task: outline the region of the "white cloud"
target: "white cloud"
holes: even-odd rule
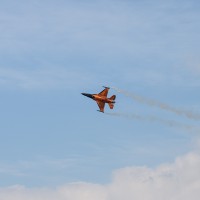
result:
[[[8,165],[4,165],[0,164],[0,176],[2,174],[6,175],[4,174],[8,175],[17,176],[25,176],[25,174],[21,172],[19,172],[21,171],[17,169],[13,166]]]
[[[52,64],[52,58],[57,61],[66,63],[76,62],[80,70],[82,67],[82,63],[92,66],[105,74],[105,70],[109,74],[114,71],[117,77],[117,81],[126,82],[134,84],[159,85],[189,85],[200,86],[199,77],[196,78],[181,69],[183,68],[182,62],[184,55],[192,54],[198,51],[199,46],[197,42],[199,31],[198,24],[199,12],[195,10],[196,6],[194,2],[185,1],[180,5],[178,1],[170,1],[159,3],[156,1],[139,3],[127,1],[97,1],[80,3],[74,2],[51,2],[41,1],[37,0],[33,2],[21,1],[13,8],[7,5],[12,3],[5,3],[5,8],[1,6],[1,11],[0,18],[2,19],[0,30],[1,42],[0,51],[3,56],[1,60],[5,66],[19,67],[18,61],[25,63],[28,65],[35,60],[40,64],[45,60]],[[17,79],[16,84],[22,87],[39,87],[38,82],[47,85],[55,85],[49,79],[39,80],[31,79],[32,75],[24,76],[20,74],[20,80],[28,79],[33,80],[25,84]],[[0,79],[0,85],[6,83]],[[180,69],[173,67],[179,65]],[[10,60],[14,61],[10,66]],[[19,12],[12,12],[17,9]]]
[[[191,72],[198,77],[199,77],[200,73],[200,60],[198,55],[192,54],[194,55],[189,55],[189,56],[187,55],[185,59],[186,65],[185,67]]]
[[[42,68],[31,70],[27,70],[18,69],[18,70],[6,68],[1,68],[0,66],[0,87],[6,88],[9,87],[13,88],[32,89],[56,89],[54,88],[68,89],[80,87],[81,85],[91,83],[92,77],[92,75],[79,70],[79,71],[74,70],[70,69],[60,68],[59,67],[55,68],[50,67],[48,68]]]
[[[189,200],[187,199],[195,200],[199,199],[200,193],[200,154],[194,152],[178,158],[172,164],[163,164],[154,169],[143,167],[128,167],[117,170],[113,173],[113,178],[111,183],[106,185],[87,183],[73,183],[53,189],[49,188],[28,188],[21,186],[14,186],[0,189],[0,200],[42,200],[46,199],[51,200],[113,200],[122,200],[120,199],[130,200],[134,199],[141,200]]]

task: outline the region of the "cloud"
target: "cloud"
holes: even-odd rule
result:
[[[58,175],[58,171],[64,171],[73,169],[75,166],[79,165],[79,159],[77,156],[73,156],[65,159],[54,159],[48,158],[44,156],[39,156],[41,157],[37,157],[37,159],[31,161],[29,160],[20,160],[16,162],[10,162],[4,163],[6,162],[0,162],[0,176],[15,177],[32,177],[32,178],[36,177],[36,172],[37,172],[42,169],[49,169],[43,171],[42,174],[43,177],[48,177],[48,181],[50,179],[48,170],[50,170],[52,177],[55,172],[57,176]]]
[[[34,69],[20,69],[16,70],[11,68],[1,68],[0,66],[0,87],[3,88],[9,88],[34,89],[57,89],[61,88],[62,89],[69,89],[79,87],[84,84],[91,83],[92,77],[92,75],[88,73],[81,71],[82,70],[77,71],[75,70],[58,67],[57,68],[53,67],[46,68],[42,67]]]
[[[190,40],[192,33],[198,38],[198,30],[193,31],[193,27],[196,27],[196,21],[199,17],[199,12],[191,12],[190,6],[185,2],[181,5],[176,1],[171,1],[160,4],[153,0],[149,5],[147,2],[138,3],[127,1],[100,1],[85,2],[80,4],[76,2],[63,2],[61,3],[50,1],[47,6],[45,1],[36,1],[32,2],[20,1],[13,10],[7,6],[3,7],[1,16],[2,22],[0,26],[3,46],[2,44],[0,48],[1,52],[11,52],[14,48],[17,53],[21,50],[23,55],[28,51],[32,52],[35,50],[44,52],[55,51],[57,50],[62,53],[74,51],[74,55],[78,52],[83,54],[87,52],[90,56],[93,52],[100,54],[114,55],[114,59],[116,59],[116,54],[124,56],[128,54],[132,57],[136,54],[141,58],[141,53],[143,59],[143,54],[152,56],[152,50],[158,56],[159,51],[173,55],[171,52],[176,52],[177,48],[172,48],[167,45],[174,46],[173,42],[177,43],[186,44],[185,40]],[[16,9],[22,12],[13,12]],[[178,12],[173,12],[175,7]]]
[[[194,76],[199,77],[200,73],[200,60],[198,55],[196,55],[196,53],[192,55],[187,55],[185,59],[186,64],[185,68],[186,67],[187,70],[188,68],[188,71],[193,73]]]
[[[173,163],[163,164],[154,169],[143,166],[135,167],[127,167],[114,171],[112,180],[110,184],[103,185],[103,184],[84,183],[84,182],[73,183],[58,187],[54,189],[50,188],[28,188],[18,185],[0,189],[0,199],[13,200],[42,200],[46,199],[51,200],[101,200],[119,200],[123,199],[130,200],[134,199],[141,200],[158,200],[162,199],[171,200],[186,200],[190,199],[195,200],[199,199],[200,193],[200,175],[199,171],[200,167],[200,156],[198,152],[193,152],[176,159]]]
[[[29,2],[21,0],[17,4],[6,1],[0,8],[1,12],[0,16],[1,20],[0,34],[1,40],[0,52],[2,56],[1,60],[2,66],[11,66],[16,69],[21,65],[34,65],[35,62],[41,64],[45,60],[50,63],[61,62],[72,66],[74,64],[89,71],[95,69],[97,73],[105,74],[105,69],[108,74],[114,74],[123,83],[136,83],[150,85],[195,85],[199,86],[199,77],[195,78],[182,70],[183,66],[182,62],[184,54],[199,52],[199,46],[197,42],[199,31],[198,25],[199,13],[196,9],[195,1],[183,1],[181,5],[178,1],[171,1],[159,3],[156,1],[147,2],[149,1],[134,2],[126,1],[87,1],[83,3],[79,3],[76,1],[59,2],[49,1],[40,1]],[[30,82],[30,87],[38,85],[36,81]],[[44,80],[45,84],[51,85],[50,81]],[[0,80],[0,83],[5,83]]]
[[[2,174],[6,175],[5,174],[7,175],[18,176],[22,177],[20,176],[25,176],[25,174],[21,172],[19,172],[21,171],[12,166],[6,165],[4,165],[0,164],[0,176]]]

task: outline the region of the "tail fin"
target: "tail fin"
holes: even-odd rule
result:
[[[108,103],[108,104],[111,110],[112,109],[114,108],[114,106],[115,101],[114,100],[116,99],[116,95],[114,95],[109,98],[109,99],[113,101],[112,103]]]
[[[114,104],[112,103],[108,103],[108,104],[111,110],[112,109],[114,108]]]
[[[111,100],[115,100],[116,99],[116,95],[114,95],[109,98]]]

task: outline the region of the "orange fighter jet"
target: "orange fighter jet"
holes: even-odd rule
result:
[[[104,112],[105,103],[109,103],[108,104],[111,110],[112,109],[113,109],[116,97],[116,95],[114,95],[109,98],[107,98],[107,95],[110,88],[108,87],[103,86],[105,89],[98,94],[94,94],[82,93],[81,94],[90,98],[94,100],[98,105],[100,110],[97,111],[102,112]]]

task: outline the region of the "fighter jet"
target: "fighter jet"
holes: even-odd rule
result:
[[[104,112],[105,103],[109,103],[108,104],[111,110],[112,109],[113,109],[116,97],[116,95],[114,95],[109,98],[107,98],[107,95],[110,88],[108,87],[103,86],[105,89],[98,94],[94,94],[82,93],[81,94],[94,100],[98,105],[100,110],[97,111],[102,112]]]

